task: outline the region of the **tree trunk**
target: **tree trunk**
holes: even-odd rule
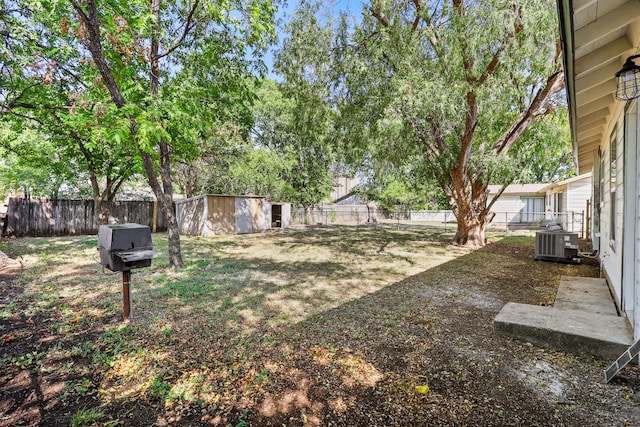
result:
[[[166,140],[162,136],[159,143],[160,157],[160,177],[162,181],[162,188],[160,185],[150,155],[146,153],[142,153],[148,179],[164,214],[167,221],[168,235],[168,248],[170,264],[174,269],[184,268],[184,264],[181,253],[181,248],[179,230],[173,206],[173,187],[170,163],[170,149]],[[159,63],[160,12],[160,0],[151,0],[151,12],[155,19],[151,29],[151,51],[150,93],[153,99],[158,96],[160,70]]]
[[[143,150],[138,142],[139,154],[142,158],[148,181],[166,217],[168,229],[169,249],[169,257],[170,265],[175,269],[183,268],[184,265],[181,254],[179,233],[172,203],[173,197],[169,158],[169,148],[165,140],[160,143],[161,171],[162,187],[160,184],[151,155]],[[97,4],[95,0],[86,1],[86,13],[77,0],[71,0],[72,5],[87,28],[88,48],[91,53],[93,60],[114,103],[119,108],[124,107],[127,102],[120,89],[110,69],[104,54],[100,32],[100,25]],[[151,58],[150,87],[150,93],[152,97],[156,97],[158,93],[159,81],[159,20],[160,0],[152,0],[151,10],[155,20],[152,26],[150,60]],[[134,117],[129,117],[131,125],[131,134],[138,143],[137,124]]]
[[[454,167],[450,175],[451,181],[447,183],[441,182],[440,184],[449,201],[450,206],[457,220],[457,230],[452,243],[456,245],[479,246],[485,246],[487,242],[485,231],[486,226],[493,218],[487,206],[488,190],[488,184],[478,177],[470,177],[464,172],[464,168]]]
[[[456,245],[479,246],[481,247],[486,245],[487,241],[485,233],[485,228],[487,223],[483,219],[469,215],[464,216],[459,214],[457,217],[457,230],[452,243]]]

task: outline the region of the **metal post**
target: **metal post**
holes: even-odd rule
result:
[[[131,291],[130,287],[131,271],[123,271],[123,300],[124,322],[127,323],[130,321],[131,307]]]
[[[508,212],[505,212],[505,234],[508,234],[509,230],[508,229]]]

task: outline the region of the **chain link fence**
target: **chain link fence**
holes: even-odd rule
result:
[[[455,230],[457,221],[455,216],[451,210],[425,210],[417,211],[401,208],[390,210],[375,208],[365,205],[322,205],[310,208],[306,210],[301,207],[292,208],[292,224],[317,225],[330,225],[335,224],[350,225],[394,223],[409,225],[414,224],[421,224],[441,226],[449,230]],[[487,228],[490,231],[507,233],[512,231],[523,230],[534,231],[553,224],[559,225],[566,231],[578,233],[581,238],[585,238],[585,212],[533,212],[513,211],[511,212],[495,212],[495,216]]]

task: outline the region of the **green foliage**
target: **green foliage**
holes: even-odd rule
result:
[[[247,163],[235,168],[234,176],[240,177],[237,172],[246,171],[246,176],[258,183],[264,183],[265,191],[270,190],[272,199],[278,199],[300,204],[307,207],[319,203],[330,194],[333,182],[332,167],[334,160],[334,145],[332,129],[333,114],[330,110],[330,105],[324,98],[326,90],[319,82],[314,86],[296,78],[299,68],[306,64],[290,62],[290,55],[296,55],[296,45],[285,43],[286,48],[279,52],[278,66],[286,70],[287,80],[281,84],[266,80],[258,93],[259,98],[254,108],[254,112],[256,120],[254,129],[255,139],[255,146]]]
[[[46,354],[46,353],[35,351],[20,356],[15,363],[20,369],[27,370],[37,371],[42,365],[42,359]]]
[[[154,379],[151,385],[148,390],[148,394],[151,398],[156,399],[165,400],[167,397],[171,389],[171,384],[165,381],[162,376],[158,376],[154,378]]]
[[[517,157],[520,161],[521,168],[514,174],[518,182],[524,183],[531,182],[543,183],[560,181],[575,176],[575,168],[569,128],[568,112],[566,107],[559,107],[539,121],[536,125],[529,128],[523,137],[514,148]]]
[[[493,181],[514,181],[534,146],[536,151],[548,144],[565,144],[565,140],[541,137],[540,132],[523,133],[526,128],[551,109],[559,83],[555,8],[550,0],[532,0],[513,2],[492,0],[484,2],[373,2],[363,6],[360,20],[346,14],[336,23],[318,13],[320,6],[303,3],[298,10],[292,27],[297,29],[296,37],[286,41],[301,48],[296,60],[321,57],[332,66],[329,71],[332,91],[328,95],[339,114],[335,129],[339,131],[342,158],[357,166],[374,169],[377,177],[391,164],[395,170],[408,169],[395,177],[404,187],[437,192],[433,186],[423,184],[437,182],[457,216],[468,220],[474,216],[483,221],[486,202],[486,186]],[[297,70],[298,79],[313,83],[321,73],[309,66]],[[400,186],[386,191],[397,199]],[[329,28],[336,30],[332,37],[325,36]],[[375,179],[383,188],[390,183]],[[521,149],[512,149],[519,139]],[[518,123],[525,123],[520,129],[512,127]]]
[[[279,103],[279,135],[267,143],[284,153],[290,153],[294,160],[286,179],[294,191],[291,201],[308,207],[320,202],[330,194],[333,183],[332,169],[336,166],[337,142],[335,128],[337,121],[337,113],[331,102],[331,94],[332,80],[331,63],[327,61],[325,47],[330,44],[333,35],[330,16],[324,26],[315,16],[317,7],[302,3],[285,29],[287,34],[276,54],[275,68],[285,79],[277,88],[288,101]]]
[[[1,32],[4,43],[0,45],[1,78],[3,82],[0,99],[3,105],[0,121],[11,126],[12,134],[0,137],[1,146],[16,157],[3,162],[4,170],[26,175],[24,162],[35,171],[47,171],[55,188],[44,188],[45,173],[35,174],[29,181],[18,175],[2,178],[14,187],[30,187],[53,195],[74,177],[81,187],[93,188],[93,195],[110,197],[132,175],[142,171],[144,154],[150,155],[158,170],[176,159],[187,163],[199,155],[199,145],[227,123],[234,122],[248,130],[251,120],[249,107],[254,98],[252,80],[266,71],[260,57],[273,38],[273,6],[267,0],[246,1],[179,3],[161,1],[157,19],[150,8],[150,2],[118,1],[97,5],[97,21],[102,53],[109,69],[97,65],[100,59],[92,45],[88,21],[83,18],[93,1],[73,4],[61,1],[9,2],[4,6],[13,12],[3,15],[0,25],[9,30]],[[29,151],[34,145],[34,133],[39,138],[42,153]],[[159,73],[153,73],[150,55],[156,54]],[[166,142],[170,147],[161,164],[161,142]],[[150,49],[152,39],[157,39],[159,48],[155,54]],[[158,91],[150,89],[157,76]]]
[[[70,423],[71,427],[80,427],[85,426],[92,425],[99,421],[103,420],[106,416],[103,412],[97,411],[93,409],[89,409],[83,408],[74,414]]]

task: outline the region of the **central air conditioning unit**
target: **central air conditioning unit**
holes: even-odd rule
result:
[[[550,230],[536,231],[535,254],[534,260],[541,260],[570,263],[579,263],[579,259],[576,258],[579,252],[578,233],[572,233],[561,230],[554,231]]]

